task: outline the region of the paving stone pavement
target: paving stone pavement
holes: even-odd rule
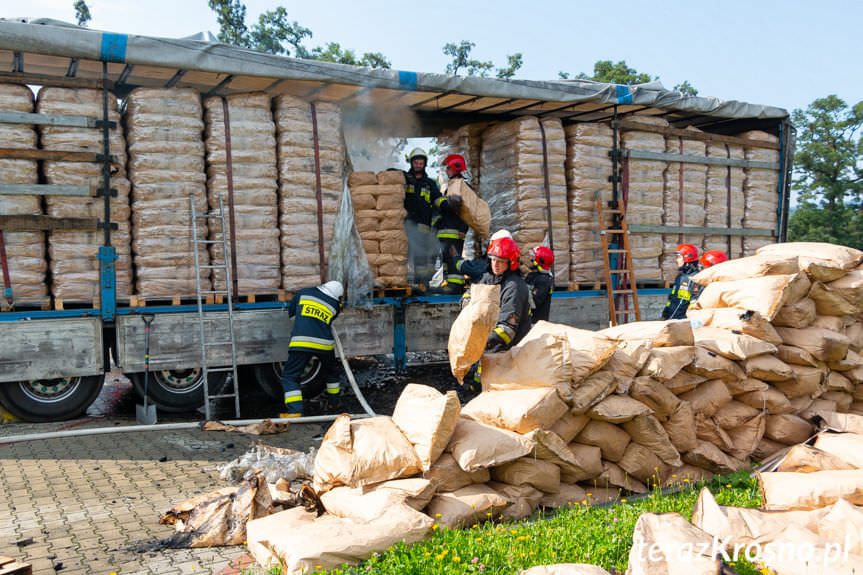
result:
[[[257,442],[306,451],[311,445],[317,446],[322,428],[316,424],[295,424],[285,433],[259,437],[229,432],[205,432],[198,429],[137,432],[72,437],[3,444],[6,426],[0,428],[0,554],[32,563],[34,574],[59,572],[65,575],[154,574],[169,575],[218,573],[246,554],[243,546],[196,549],[166,549],[139,553],[141,545],[171,536],[174,527],[159,524],[159,515],[189,497],[227,485],[219,478],[216,466],[237,457]],[[32,538],[32,545],[17,546],[16,541]]]

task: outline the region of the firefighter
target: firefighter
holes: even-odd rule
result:
[[[441,259],[446,266],[445,282],[446,290],[451,293],[463,293],[465,285],[464,274],[460,273],[451,262],[448,256],[453,249],[458,255],[462,253],[468,225],[460,218],[459,211],[461,204],[461,196],[449,192],[455,187],[456,182],[461,186],[469,186],[463,178],[467,169],[465,158],[458,154],[450,154],[445,159],[443,163],[449,182],[448,186],[445,192],[446,204],[443,203],[434,226],[436,231],[441,253]]]
[[[285,363],[281,379],[284,395],[285,417],[299,417],[303,415],[303,401],[311,399],[323,392],[323,388],[306,390],[305,397],[300,385],[299,379],[310,359],[317,356],[321,366],[321,373],[318,379],[326,382],[325,405],[332,411],[340,408],[340,387],[334,350],[335,344],[332,328],[332,322],[339,314],[341,307],[340,299],[343,293],[343,285],[338,281],[330,281],[318,286],[299,290],[290,302],[288,309],[290,317],[294,318],[288,357]]]
[[[525,280],[530,289],[533,302],[533,310],[531,314],[531,325],[541,320],[549,321],[551,298],[553,291],[553,278],[551,270],[554,262],[554,255],[552,250],[546,246],[541,245],[531,249],[531,270],[527,275]]]
[[[724,252],[717,250],[713,250],[707,252],[703,254],[700,260],[701,265],[703,269],[705,269],[718,264],[729,260],[728,256]]]
[[[491,241],[487,252],[489,271],[483,274],[478,283],[495,285],[500,285],[500,310],[497,323],[487,340],[486,351],[493,352],[505,351],[519,342],[530,329],[530,291],[519,271],[519,263],[520,251],[515,241],[510,237],[503,236]]]
[[[662,313],[662,319],[685,319],[687,310],[691,302],[697,297],[700,287],[692,281],[692,277],[699,271],[698,256],[698,250],[693,244],[679,244],[676,253],[676,262],[678,266],[678,272],[666,305]]]
[[[408,237],[408,258],[413,268],[413,283],[427,285],[434,272],[434,259],[437,251],[431,227],[435,208],[440,206],[445,199],[440,192],[436,182],[426,174],[427,154],[420,148],[414,148],[408,156],[410,168],[405,174],[406,180],[404,206],[407,213],[405,226]]]

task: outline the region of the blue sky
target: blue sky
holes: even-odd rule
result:
[[[859,27],[863,19],[863,1],[824,0],[820,2],[757,0],[635,2],[571,1],[478,0],[429,2],[378,0],[318,0],[290,1],[247,0],[249,24],[262,11],[283,4],[291,19],[312,30],[314,35],[307,47],[333,41],[359,52],[383,52],[397,69],[442,73],[449,59],[440,50],[446,42],[475,41],[474,57],[503,65],[507,54],[523,52],[524,65],[516,77],[527,79],[556,79],[558,71],[591,73],[594,62],[601,59],[624,60],[639,71],[657,75],[668,89],[687,79],[702,95],[789,108],[804,108],[814,99],[834,93],[850,104],[863,100],[863,41]],[[218,33],[218,25],[205,0],[87,0],[93,15],[90,28],[154,36],[181,37],[205,30]],[[32,0],[21,4],[0,0],[0,17],[48,17],[74,22],[73,0]]]

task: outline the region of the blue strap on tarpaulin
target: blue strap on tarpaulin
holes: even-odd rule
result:
[[[416,90],[418,82],[418,77],[416,72],[404,71],[398,71],[399,79],[399,87],[403,89]]]
[[[633,104],[633,98],[628,86],[620,85],[616,85],[616,96],[619,104]]]
[[[102,61],[124,63],[125,59],[127,42],[127,34],[102,33],[102,38],[100,58]]]

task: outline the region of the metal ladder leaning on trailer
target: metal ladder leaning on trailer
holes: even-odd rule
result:
[[[194,255],[197,303],[203,379],[205,418],[211,420],[211,400],[234,398],[235,419],[240,417],[240,406],[238,388],[237,359],[233,309],[233,297],[231,267],[228,247],[223,200],[220,193],[219,200],[219,209],[217,213],[197,214],[194,196],[190,195],[191,223]],[[208,341],[205,326],[202,297],[206,294],[222,295],[226,297],[228,317],[227,328],[226,340]],[[212,290],[202,290],[200,273],[202,269],[223,270],[226,287],[223,291],[215,289],[215,282]],[[222,264],[201,265],[199,258],[199,248],[211,244],[221,244],[223,255]],[[221,240],[202,240],[198,238],[197,224],[200,219],[217,221],[221,228]],[[208,348],[230,345],[230,365],[224,366],[210,367]],[[210,394],[209,377],[210,372],[228,372],[228,378],[223,389],[212,395]]]
[[[613,215],[613,222],[610,228],[606,227],[603,212],[603,200],[600,193],[596,193],[596,208],[601,241],[608,302],[609,322],[611,326],[632,321],[640,321],[641,317],[636,284],[633,268],[630,244],[630,233],[626,222],[627,178],[620,177],[619,162],[622,154],[618,145],[619,122],[615,105],[613,124],[613,148],[609,153],[612,163],[612,175],[609,179],[612,183],[613,197],[604,213]],[[622,188],[619,195],[619,182]]]

